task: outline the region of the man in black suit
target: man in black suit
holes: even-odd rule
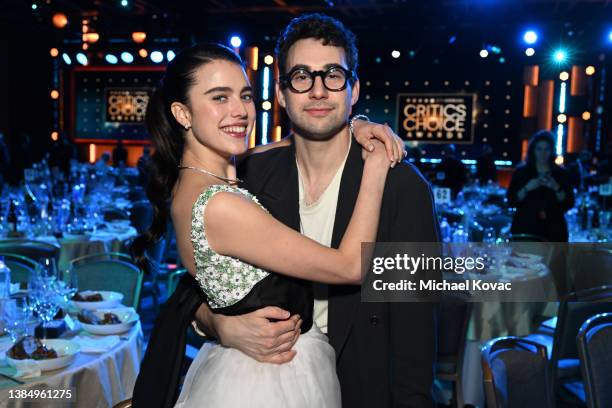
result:
[[[246,186],[276,218],[323,244],[337,248],[346,229],[356,200],[363,169],[360,145],[351,141],[348,119],[359,94],[359,82],[356,75],[357,55],[354,35],[338,21],[315,13],[294,19],[279,38],[277,58],[281,75],[276,91],[279,102],[286,110],[292,124],[293,133],[290,145],[278,147],[248,157],[238,168]],[[315,323],[326,333],[335,351],[344,407],[434,407],[431,392],[434,374],[436,306],[432,303],[361,303],[360,287],[344,285],[315,286],[316,299],[314,310]],[[383,198],[377,242],[438,242],[438,228],[429,184],[412,165],[402,161],[389,173]],[[224,345],[236,348],[261,361],[281,363],[292,359],[291,348],[295,340],[293,320],[284,318],[280,310],[257,311],[247,315],[230,317],[212,314],[204,304],[197,313],[199,327],[209,334],[214,334]],[[271,324],[267,319],[279,319],[284,321]]]

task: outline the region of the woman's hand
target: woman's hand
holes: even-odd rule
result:
[[[359,119],[354,121],[353,126],[355,140],[367,151],[371,151],[375,148],[374,141],[377,140],[384,143],[384,148],[387,153],[387,158],[393,168],[397,162],[398,163],[405,158],[407,154],[403,140],[393,132],[389,126],[370,122]]]
[[[377,175],[380,170],[380,174],[386,174],[389,168],[394,166],[394,162],[390,164],[384,145],[380,141],[376,140],[370,141],[374,148],[370,151],[362,150],[362,156],[365,162],[365,166],[376,171]]]

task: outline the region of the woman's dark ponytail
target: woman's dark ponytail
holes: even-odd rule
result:
[[[173,61],[169,63],[163,80],[151,96],[148,103],[145,118],[145,124],[155,150],[147,168],[148,176],[147,196],[154,209],[153,219],[149,229],[137,237],[132,243],[131,252],[136,263],[147,272],[149,268],[146,253],[147,249],[165,236],[170,215],[170,202],[172,190],[178,178],[178,166],[181,160],[184,144],[184,137],[183,130],[172,114],[170,108],[172,103],[177,101],[189,106],[188,95],[189,91],[196,82],[196,71],[202,65],[215,60],[224,60],[243,65],[242,59],[229,48],[219,44],[205,44],[194,46],[178,54]]]

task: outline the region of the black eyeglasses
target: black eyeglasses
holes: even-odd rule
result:
[[[354,73],[340,66],[335,66],[323,71],[315,71],[311,72],[303,68],[295,68],[285,75],[279,77],[280,83],[282,87],[289,87],[293,92],[300,93],[304,93],[308,92],[313,88],[316,77],[321,76],[324,87],[329,91],[338,92],[345,89],[349,80],[353,78]]]

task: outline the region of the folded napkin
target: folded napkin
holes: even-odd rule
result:
[[[81,352],[88,353],[104,353],[110,350],[117,345],[120,341],[119,336],[115,335],[106,336],[102,337],[93,337],[84,335],[80,335],[72,339],[75,343],[79,344],[81,348]]]

